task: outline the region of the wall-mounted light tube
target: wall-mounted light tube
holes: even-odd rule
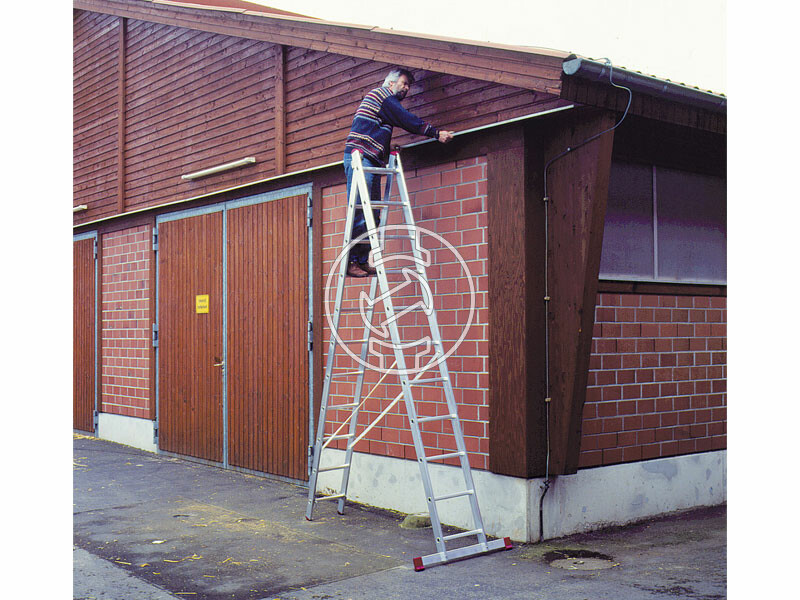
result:
[[[201,170],[191,173],[182,175],[181,178],[185,180],[190,180],[233,169],[257,162],[256,161],[255,157],[246,157],[246,158]]]
[[[73,207],[73,213],[75,213],[83,211],[88,210],[88,205],[84,204],[82,204]]]

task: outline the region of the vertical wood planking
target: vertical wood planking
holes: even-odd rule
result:
[[[229,408],[229,460],[231,465],[297,479],[306,479],[306,449],[308,442],[308,359],[305,341],[306,324],[308,317],[308,263],[305,215],[306,199],[304,195],[230,209],[228,216],[228,267],[229,313],[228,336],[229,376],[228,400]]]
[[[95,321],[96,297],[94,249],[94,239],[84,239],[73,242],[73,428],[83,431],[94,432],[93,418],[96,386],[95,367],[96,358],[95,353],[96,325]]]
[[[569,148],[573,150],[553,163],[548,173],[548,189],[550,217],[550,252],[548,270],[551,298],[550,308],[551,444],[550,468],[552,474],[574,473],[578,467],[583,406],[585,401],[603,235],[614,132],[610,131],[585,145],[580,142],[613,126],[615,118],[611,113],[583,114],[579,120],[574,114],[563,120],[547,146],[545,156],[548,160]]]
[[[222,390],[222,368],[213,365],[223,359],[222,326],[222,214],[217,212],[163,223],[159,227],[159,447],[167,451],[218,462],[223,461]],[[196,312],[196,295],[209,294],[209,312],[201,315]]]

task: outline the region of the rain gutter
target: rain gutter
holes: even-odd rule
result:
[[[681,84],[616,67],[613,67],[613,82],[628,87],[633,91],[685,104],[719,113],[727,113],[727,97],[722,95]],[[610,70],[609,64],[571,55],[562,64],[563,74],[601,83],[608,83]]]

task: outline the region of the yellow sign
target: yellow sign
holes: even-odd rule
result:
[[[196,314],[209,313],[209,295],[207,294],[205,295],[196,295]]]

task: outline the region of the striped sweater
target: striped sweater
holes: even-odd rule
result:
[[[351,129],[345,144],[345,152],[350,153],[354,150],[359,150],[365,155],[383,163],[388,160],[393,127],[397,126],[411,133],[438,139],[438,130],[404,108],[388,87],[379,87],[367,93],[356,112]]]

